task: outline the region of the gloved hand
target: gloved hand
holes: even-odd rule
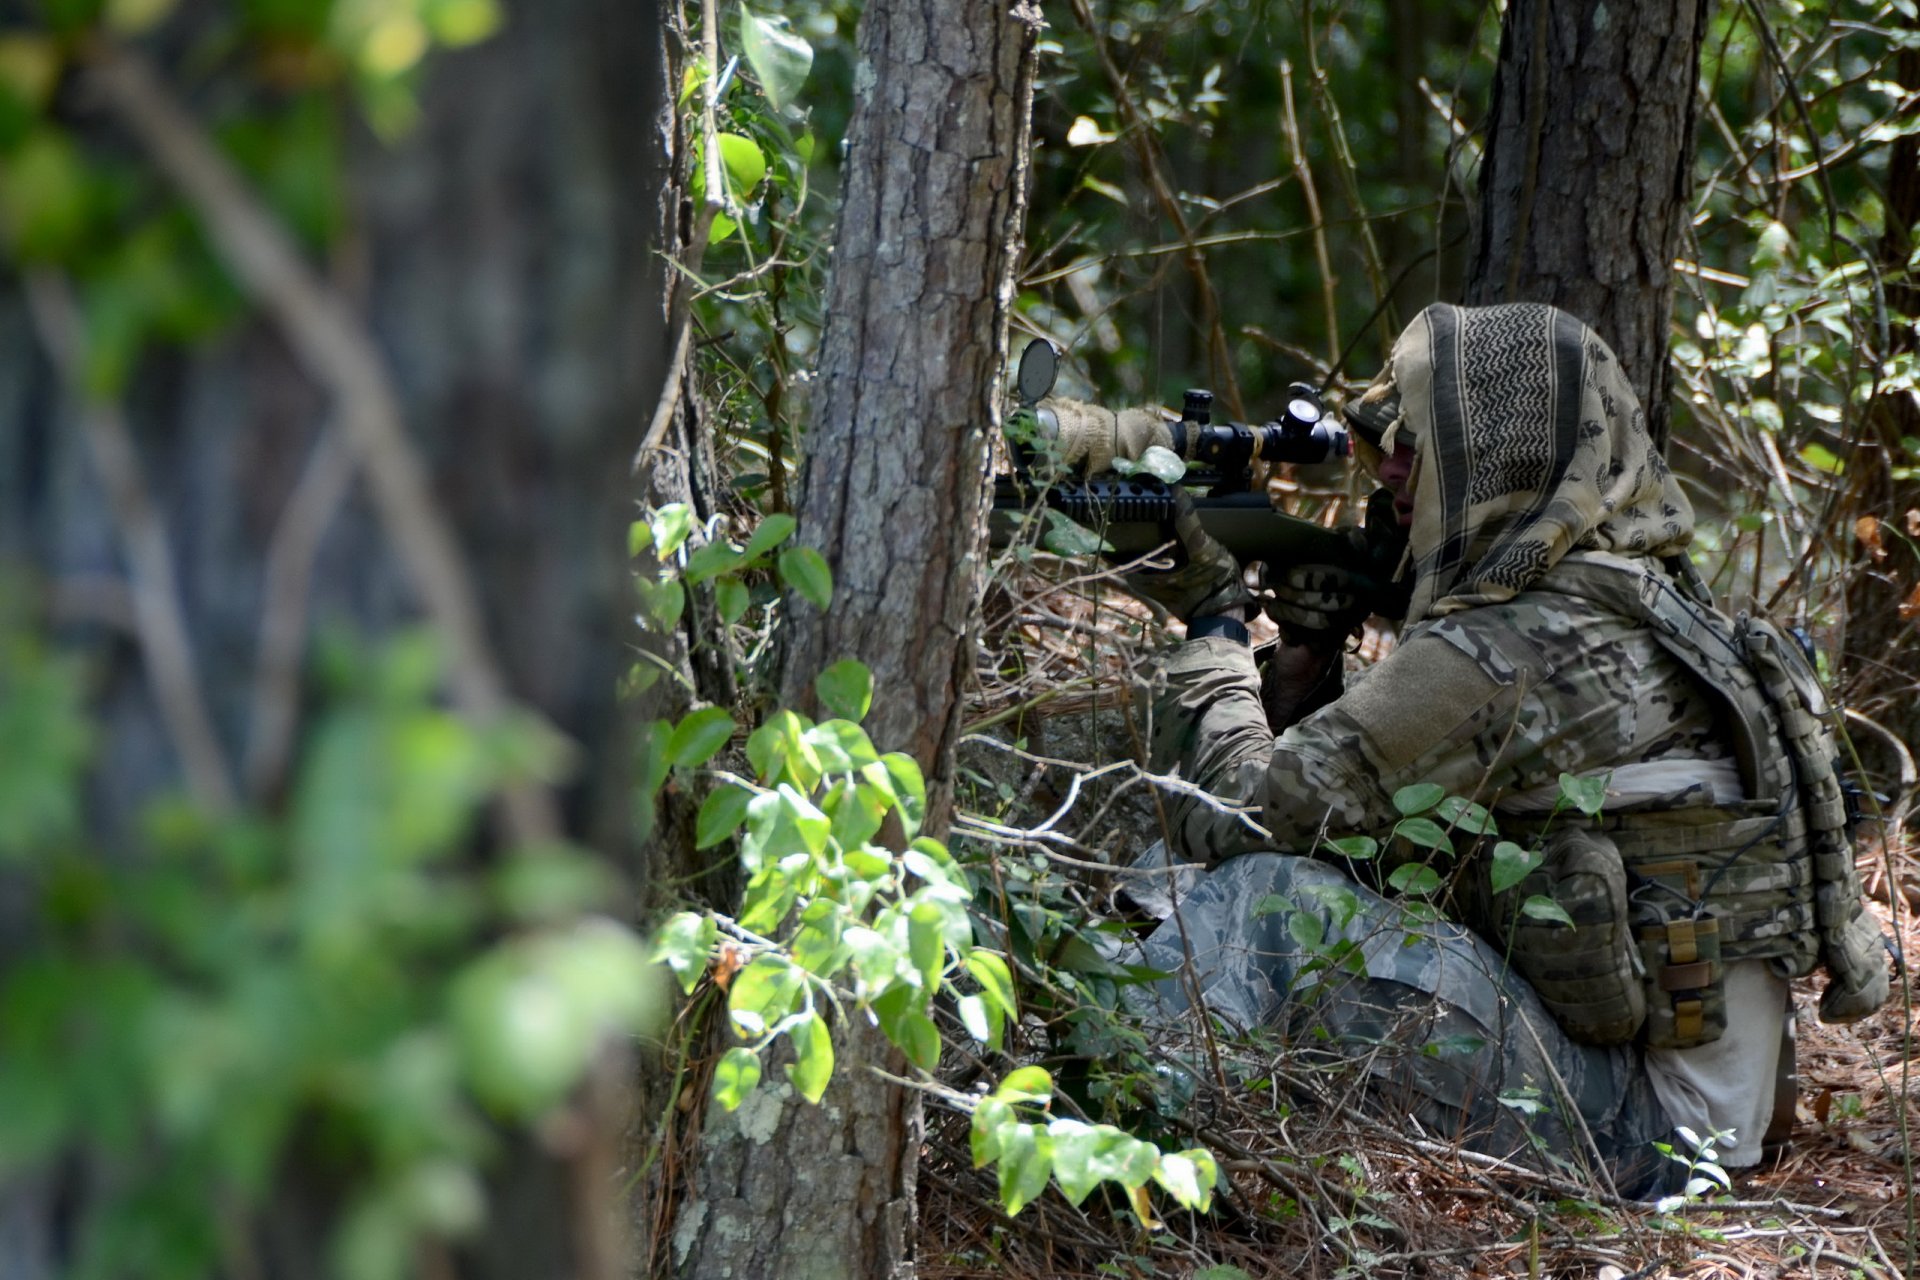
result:
[[[1293,565],[1266,584],[1270,593],[1263,603],[1265,611],[1293,642],[1318,648],[1336,645],[1361,624],[1370,613],[1369,602],[1350,570],[1331,565]]]
[[[1242,567],[1229,551],[1204,531],[1188,493],[1174,485],[1176,515],[1173,529],[1178,545],[1175,558],[1181,562],[1166,570],[1139,569],[1125,575],[1124,581],[1131,592],[1156,603],[1184,622],[1200,616],[1223,614],[1243,619],[1255,598],[1244,583]]]

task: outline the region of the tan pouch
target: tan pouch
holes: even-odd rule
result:
[[[1717,1041],[1726,1030],[1727,1017],[1718,921],[1710,917],[1690,917],[1666,922],[1641,924],[1635,932],[1645,976],[1646,1010],[1646,1046],[1654,1048],[1686,1049]]]

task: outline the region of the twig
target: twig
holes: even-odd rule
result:
[[[300,663],[307,633],[308,599],[314,560],[326,532],[350,488],[354,473],[352,453],[336,429],[322,433],[275,529],[267,553],[264,600],[254,675],[250,732],[241,775],[249,794],[257,799],[269,794],[284,776],[292,750],[298,716]]]
[[[209,814],[226,815],[237,807],[237,796],[230,771],[208,711],[179,598],[179,590],[166,529],[146,487],[134,441],[118,405],[88,396],[81,386],[85,357],[85,334],[69,280],[59,272],[46,268],[28,271],[25,280],[29,310],[44,347],[74,399],[84,434],[105,488],[128,564],[133,621],[160,713],[179,755],[189,790]]]
[[[304,262],[288,237],[142,57],[104,41],[95,46],[90,78],[112,110],[199,215],[213,248],[240,284],[276,320],[306,371],[334,396],[340,421],[369,485],[375,509],[393,541],[403,568],[446,645],[452,696],[461,713],[478,728],[497,724],[510,708],[507,692],[485,635],[478,598],[449,523],[432,489],[423,461],[407,435],[399,399],[381,354],[342,297]],[[508,837],[526,846],[552,841],[561,828],[551,791],[539,783],[515,782],[505,790],[503,811]]]
[[[1326,225],[1302,142],[1294,101],[1292,66],[1284,57],[1280,64],[1282,87],[1282,123],[1287,138],[1294,171],[1300,182],[1310,221],[1315,252],[1321,275],[1324,317],[1330,361],[1338,361],[1340,336],[1334,274],[1326,233]]]
[[[1089,36],[1142,163],[1146,181],[1162,211],[1175,228],[1181,242],[1186,246],[1185,260],[1199,296],[1202,323],[1208,338],[1211,367],[1224,392],[1228,409],[1236,418],[1245,417],[1242,393],[1221,321],[1219,300],[1203,255],[1194,243],[1193,232],[1165,171],[1151,121],[1142,114],[1097,22],[1093,17],[1087,0],[1071,0],[1076,17]]]

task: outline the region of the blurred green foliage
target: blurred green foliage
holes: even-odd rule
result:
[[[506,1124],[534,1124],[563,1105],[607,1039],[653,1028],[663,998],[634,933],[595,912],[612,905],[614,885],[603,863],[584,849],[511,849],[490,866],[475,865],[469,850],[489,800],[513,781],[552,775],[561,760],[543,729],[519,722],[477,734],[434,704],[440,665],[428,637],[411,633],[371,653],[336,640],[323,662],[329,687],[286,812],[212,821],[175,796],[154,797],[128,841],[102,850],[84,823],[90,756],[82,669],[15,624],[0,630],[0,874],[37,923],[0,975],[0,1179],[77,1163],[98,1193],[85,1200],[71,1275],[188,1278],[228,1271],[249,1223],[287,1179],[331,1189],[333,1273],[365,1280],[408,1274],[419,1237],[462,1235],[485,1216],[484,1174]]]

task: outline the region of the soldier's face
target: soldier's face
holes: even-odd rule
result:
[[[1414,447],[1404,440],[1398,440],[1392,454],[1383,458],[1377,472],[1380,483],[1394,495],[1394,507],[1398,524],[1402,527],[1409,527],[1412,523],[1414,507],[1411,480],[1416,453]]]

